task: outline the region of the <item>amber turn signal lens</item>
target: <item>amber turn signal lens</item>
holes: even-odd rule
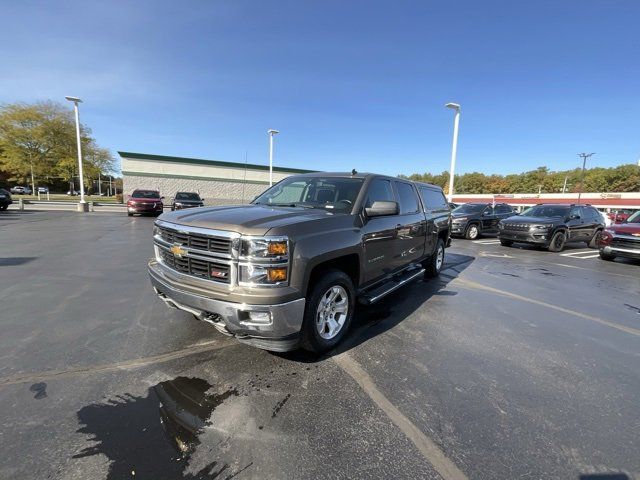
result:
[[[268,281],[273,283],[278,282],[287,281],[287,268],[268,268],[267,271],[267,277]]]
[[[268,253],[271,255],[286,255],[287,253],[287,242],[270,242],[268,245]]]

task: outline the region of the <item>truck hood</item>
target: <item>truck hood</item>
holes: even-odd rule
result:
[[[630,223],[626,224],[622,224],[612,225],[606,228],[618,234],[623,234],[629,235],[640,234],[640,223]]]
[[[271,229],[297,223],[319,219],[334,215],[333,213],[319,209],[309,209],[289,207],[270,207],[266,205],[232,205],[219,207],[201,208],[193,210],[179,210],[161,215],[160,220],[177,224],[212,229],[237,232],[246,235],[264,235]]]

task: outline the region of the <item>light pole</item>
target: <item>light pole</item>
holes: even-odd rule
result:
[[[454,179],[457,150],[458,132],[460,112],[460,105],[455,103],[447,103],[445,106],[448,108],[455,110],[454,123],[453,139],[452,143],[451,164],[450,169],[449,190],[449,194],[448,196],[449,202],[453,202],[453,197]]]
[[[577,203],[580,204],[582,191],[583,191],[585,170],[587,158],[588,158],[595,154],[595,152],[587,154],[588,153],[581,153],[577,155],[582,158],[583,162],[580,181],[580,188],[578,194],[578,198]]]
[[[279,131],[274,129],[268,129],[269,141],[269,185],[272,186],[273,184],[273,140],[275,135],[279,133]]]
[[[81,142],[79,115],[78,104],[83,101],[77,97],[67,96],[65,98],[69,101],[74,102],[74,109],[76,125],[77,144],[79,171],[80,195],[81,195],[80,204],[83,204],[83,209],[85,202],[84,194],[83,177],[83,167],[82,163]]]

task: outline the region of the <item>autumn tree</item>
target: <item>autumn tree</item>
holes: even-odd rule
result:
[[[0,170],[4,171],[9,180],[28,182],[32,169],[36,178],[62,177],[72,185],[73,179],[77,174],[77,145],[75,121],[72,111],[59,103],[47,101],[30,104],[23,103],[0,105]],[[114,161],[109,151],[99,147],[91,136],[91,129],[81,124],[81,140],[83,156],[84,183],[86,184],[99,173],[111,173],[114,169]]]

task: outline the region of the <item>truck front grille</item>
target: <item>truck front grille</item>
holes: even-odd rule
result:
[[[529,231],[529,229],[530,225],[528,224],[506,223],[504,224],[504,228],[505,230],[516,231]]]
[[[192,233],[183,232],[165,227],[159,227],[160,236],[165,241],[172,244],[177,243],[187,247],[218,253],[231,254],[231,239],[222,237],[213,237]]]
[[[196,277],[219,282],[226,283],[230,283],[230,265],[225,263],[213,261],[208,261],[187,257],[177,257],[171,252],[160,248],[159,253],[161,258],[164,263],[171,268],[181,273],[188,274]]]
[[[616,237],[612,239],[611,244],[612,247],[631,249],[640,249],[640,239],[636,241],[634,240]]]

